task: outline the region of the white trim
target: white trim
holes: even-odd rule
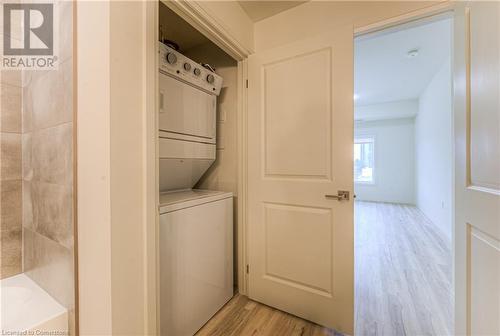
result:
[[[248,279],[246,271],[247,257],[247,166],[247,109],[248,91],[246,86],[248,77],[248,60],[238,61],[238,113],[237,117],[238,129],[238,197],[237,201],[238,207],[238,234],[237,241],[238,289],[241,294],[248,295]]]
[[[165,5],[176,13],[227,53],[229,55],[239,61],[243,60],[253,53],[242,44],[226,29],[222,23],[205,10],[195,1],[169,0],[161,0]]]
[[[144,253],[145,277],[144,281],[145,289],[144,333],[148,335],[158,334],[159,326],[159,247],[158,235],[159,229],[159,220],[157,208],[158,200],[158,135],[157,105],[158,101],[158,60],[157,56],[158,24],[158,2],[147,1],[145,5],[144,22],[144,53],[145,65],[144,74],[146,83],[143,94],[147,98],[144,103],[146,112],[143,122],[145,130],[143,134],[144,158],[143,166],[144,172],[144,220],[146,224],[144,228]]]
[[[441,15],[454,9],[454,3],[447,1],[439,4],[430,6],[394,17],[354,29],[354,34],[355,38],[382,31],[394,27],[409,24],[413,22],[425,19],[431,19],[436,16]]]

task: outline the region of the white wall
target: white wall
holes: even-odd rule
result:
[[[414,181],[415,181],[414,172],[414,119],[398,119],[362,122],[355,123],[355,136],[375,136],[375,157],[374,184],[369,184],[355,183],[355,193],[358,200],[389,202],[409,204],[414,204],[415,200]]]
[[[447,237],[451,239],[452,224],[452,140],[451,69],[450,62],[448,59],[431,81],[421,95],[419,101],[419,110],[415,122],[416,183],[416,204],[420,209]]]

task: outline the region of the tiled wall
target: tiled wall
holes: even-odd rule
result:
[[[22,169],[21,160],[22,102],[21,71],[1,71],[0,107],[0,279],[20,273],[22,269]]]
[[[0,278],[23,272],[30,277],[70,311],[70,333],[74,334],[75,283],[74,272],[73,149],[73,65],[72,48],[73,4],[69,1],[60,1],[55,3],[54,10],[59,17],[59,48],[58,52],[59,66],[58,70],[11,72],[2,71],[1,90],[1,124],[0,191],[1,195],[0,212],[1,217]]]
[[[22,169],[23,206],[23,271],[62,304],[69,309],[72,317],[74,316],[74,258],[73,163],[73,82],[72,33],[72,2],[58,2],[54,9],[59,11],[60,31],[59,69],[50,71],[33,71],[25,72],[23,78]]]

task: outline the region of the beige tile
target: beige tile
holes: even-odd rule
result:
[[[21,179],[22,168],[21,155],[21,135],[12,133],[1,133],[0,138],[0,155],[1,159],[0,166],[0,180],[17,180]]]
[[[0,181],[0,198],[1,216],[0,214],[1,222],[1,227],[2,231],[20,230],[22,225],[22,182],[19,180],[14,180],[10,181]]]
[[[22,111],[22,132],[25,133],[31,132],[33,129],[33,124],[32,118],[33,110],[33,103],[31,95],[32,91],[28,84],[23,87],[22,100],[23,98]],[[27,71],[23,72],[27,74]]]
[[[22,174],[23,180],[27,181],[31,181],[33,177],[32,160],[31,162],[32,152],[32,144],[31,140],[32,136],[31,133],[26,133],[22,134]]]
[[[72,122],[37,131],[32,134],[32,146],[31,163],[33,171],[33,180],[43,182],[64,185],[71,185],[72,181],[73,157],[72,158],[73,126]]]
[[[17,180],[21,179],[21,134],[9,133],[1,133],[0,138],[0,155],[1,159],[0,166],[0,179],[4,181],[7,180]]]
[[[63,107],[68,119],[72,121],[73,119],[73,88],[74,90],[73,83],[73,58],[69,58],[68,60],[64,62],[61,66],[63,72],[64,94],[64,105]]]
[[[1,101],[0,122],[2,132],[8,132],[21,133],[22,129],[21,125],[22,117],[22,88],[5,84],[1,84],[0,97]]]
[[[72,57],[73,51],[73,5],[72,1],[59,1],[56,6],[57,6],[57,11],[59,15],[59,59],[63,62]]]
[[[22,247],[22,233],[21,229],[17,229],[19,230],[3,231],[1,240],[2,248],[1,252],[2,256],[2,266],[21,266],[22,262],[21,255]]]
[[[72,97],[68,95],[68,82],[72,82],[72,67],[63,62],[57,70],[43,71],[36,71],[31,74],[31,78],[24,89],[23,103],[25,104],[24,118],[32,125],[27,124],[23,131],[38,130],[54,126],[71,121],[72,121],[72,109],[67,102],[72,101]]]
[[[22,226],[34,230],[33,215],[32,191],[31,182],[29,181],[23,181],[22,184],[23,191],[22,196]]]
[[[0,76],[1,80],[0,81],[2,84],[6,84],[18,87],[22,87],[22,71],[20,70],[0,70]]]
[[[53,297],[63,305],[69,309],[74,308],[74,284],[73,255],[72,250],[68,249],[57,243],[43,236],[28,229],[24,228],[24,237],[23,241],[24,249],[24,272],[42,287]]]
[[[31,196],[33,216],[33,225],[36,232],[45,236],[55,241],[68,248],[73,248],[73,226],[72,185],[60,185],[41,182],[31,182]]]
[[[2,265],[0,268],[0,279],[8,278],[9,277],[22,273],[22,269],[20,265],[6,266],[8,265]]]
[[[0,279],[15,275],[22,272],[22,235],[20,230],[2,230],[0,234]]]

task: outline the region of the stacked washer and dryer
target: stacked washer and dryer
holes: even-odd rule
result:
[[[160,333],[166,336],[192,336],[233,296],[233,206],[232,193],[217,191],[192,189],[216,158],[216,101],[222,86],[223,78],[160,42],[159,49],[159,149],[160,230]]]

